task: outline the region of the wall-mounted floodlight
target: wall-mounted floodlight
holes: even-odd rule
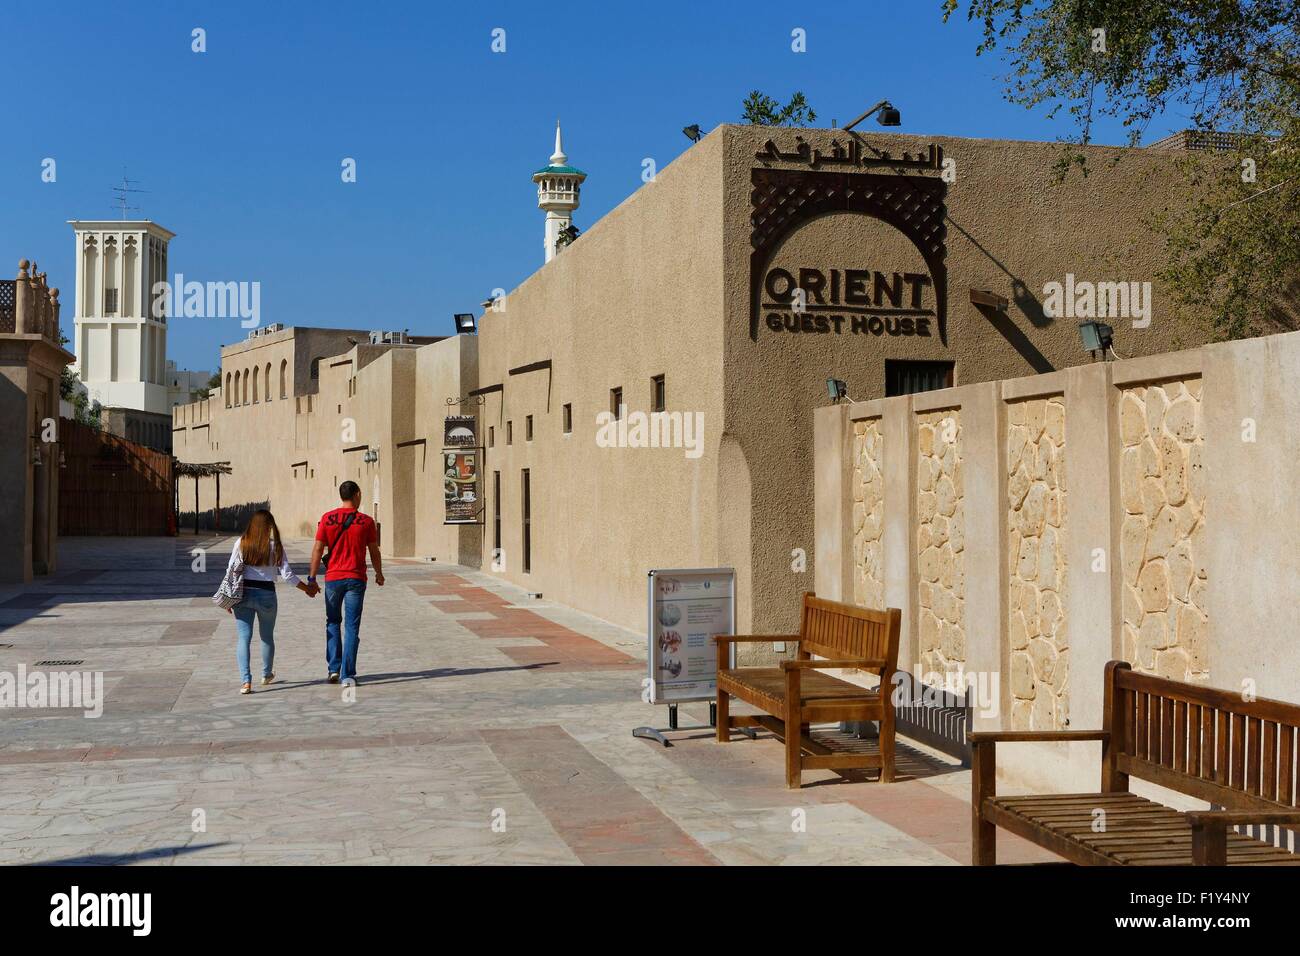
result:
[[[683,128],[682,133],[693,142],[699,142],[702,137],[701,127],[697,124],[692,124]]]
[[[475,334],[476,330],[476,317],[471,313],[459,313],[454,315],[456,330],[458,334]]]
[[[901,112],[886,100],[882,100],[844,127],[844,131],[850,131],[857,125],[872,115],[878,113],[877,120],[878,124],[885,127],[896,127],[901,125]]]
[[[1107,324],[1095,321],[1079,323],[1078,329],[1083,349],[1093,353],[1101,352],[1104,358],[1107,351],[1111,349],[1113,338],[1113,328]]]
[[[833,378],[827,378],[827,384],[828,394],[834,404],[845,399],[849,399],[846,382]]]
[[[368,448],[363,455],[363,461],[367,463],[373,463],[378,461],[378,450],[373,448]]]

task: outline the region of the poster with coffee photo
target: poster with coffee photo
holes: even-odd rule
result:
[[[449,450],[444,452],[444,480],[445,524],[481,524],[478,490],[478,449],[467,451]]]

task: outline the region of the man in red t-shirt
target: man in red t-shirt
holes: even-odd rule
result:
[[[327,674],[329,682],[355,686],[360,623],[367,584],[366,552],[375,571],[375,583],[382,587],[385,582],[377,539],[377,530],[373,519],[359,511],[362,490],[350,479],[339,486],[341,506],[324,514],[319,521],[309,568],[308,587],[314,584],[326,547],[328,551],[325,585]]]

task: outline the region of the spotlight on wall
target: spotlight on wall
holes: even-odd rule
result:
[[[846,382],[833,378],[827,378],[827,384],[828,394],[834,404],[845,399],[851,400],[848,395]]]
[[[702,137],[701,127],[697,124],[693,124],[684,127],[682,131],[685,136],[693,142],[699,142]]]
[[[1094,353],[1101,352],[1104,359],[1106,351],[1111,349],[1113,338],[1113,328],[1107,324],[1095,321],[1079,323],[1078,329],[1082,345],[1085,350]]]
[[[378,461],[378,450],[373,448],[368,448],[363,455],[363,461],[367,463],[373,463]]]
[[[901,112],[886,100],[882,100],[848,124],[844,127],[844,131],[849,131],[872,115],[878,113],[877,120],[878,124],[885,127],[896,127],[901,125]]]
[[[475,334],[476,330],[476,317],[471,313],[456,313],[454,318],[457,334]]]

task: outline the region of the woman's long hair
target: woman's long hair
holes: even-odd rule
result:
[[[269,510],[259,509],[253,513],[240,539],[240,549],[244,563],[251,566],[277,566],[282,562],[284,553],[280,534],[273,515]]]

